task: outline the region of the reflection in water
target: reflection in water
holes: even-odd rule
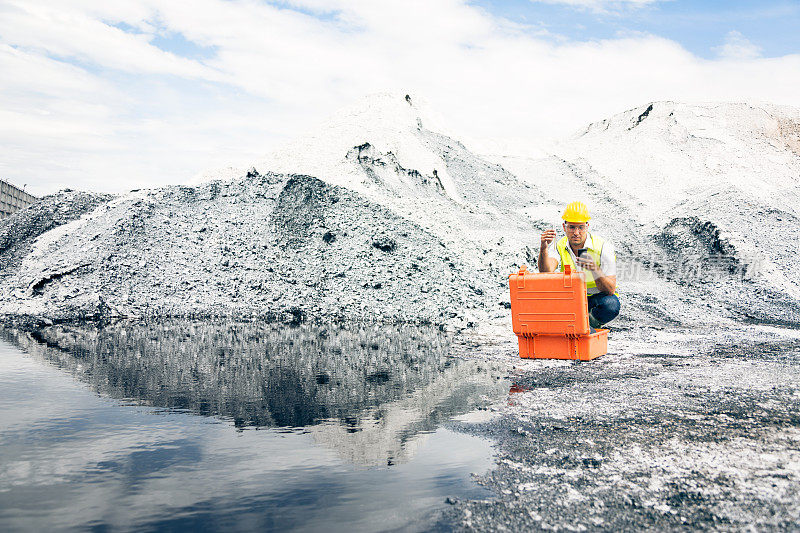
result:
[[[303,326],[294,328],[256,323],[170,321],[153,324],[119,323],[104,327],[55,325],[32,333],[4,330],[0,335],[36,358],[52,361],[104,395],[152,406],[231,419],[236,427],[304,428],[317,442],[332,449],[349,462],[366,465],[390,465],[407,461],[422,439],[449,418],[468,412],[489,398],[502,397],[508,385],[477,363],[448,358],[448,339],[435,330],[408,326]]]

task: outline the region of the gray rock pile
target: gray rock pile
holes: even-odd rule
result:
[[[164,316],[259,316],[269,320],[346,319],[467,324],[465,312],[497,304],[497,290],[490,291],[485,280],[474,280],[439,239],[412,223],[346,189],[307,176],[249,173],[236,181],[210,183],[196,187],[177,187],[135,192],[100,206],[89,214],[37,240],[28,253],[9,252],[7,262],[20,264],[6,273],[8,282],[1,288],[4,313],[43,316],[53,320]],[[47,207],[36,204],[27,216]],[[4,224],[14,227],[21,222],[12,218]]]
[[[0,222],[0,280],[4,280],[18,269],[22,259],[29,253],[33,242],[37,237],[56,227],[74,220],[110,200],[113,196],[65,189],[59,193],[42,198],[32,207],[18,211],[15,215]]]

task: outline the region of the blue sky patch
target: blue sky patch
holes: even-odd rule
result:
[[[150,44],[162,50],[177,56],[193,60],[201,60],[210,58],[215,56],[217,52],[216,46],[204,46],[188,39],[181,33],[169,30],[160,22],[152,20],[148,22],[157,28],[156,34],[150,40]],[[141,35],[145,33],[138,28],[124,22],[118,22],[114,23],[106,22],[106,24],[110,25],[130,34]]]
[[[157,34],[150,42],[160,49],[178,56],[194,60],[201,60],[210,58],[215,56],[217,52],[216,47],[211,46],[207,47],[198,44],[185,38],[184,34],[173,32],[165,32]]]
[[[759,48],[763,57],[776,57],[800,52],[800,39],[797,32],[800,27],[800,1],[766,0],[759,2],[737,0],[723,1],[702,0],[698,1],[676,0],[655,2],[649,5],[637,6],[608,2],[609,8],[601,12],[568,5],[522,0],[472,0],[470,4],[484,9],[488,12],[530,26],[533,31],[546,30],[555,41],[560,38],[570,41],[588,41],[617,38],[629,35],[650,34],[675,41],[697,56],[710,59],[718,56],[718,50],[731,32],[736,32]]]

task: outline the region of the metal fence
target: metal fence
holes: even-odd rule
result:
[[[26,207],[36,201],[37,198],[3,180],[0,180],[0,218],[5,218],[18,210]]]

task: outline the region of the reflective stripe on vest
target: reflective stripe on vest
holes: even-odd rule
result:
[[[601,261],[601,255],[604,242],[604,238],[589,234],[584,246],[589,254],[597,265],[602,268]],[[565,265],[570,265],[574,272],[578,270],[567,248],[568,244],[568,239],[565,235],[557,243],[556,247],[560,257],[560,269],[563,273]],[[586,288],[596,288],[596,283],[593,274],[588,270],[584,269]]]

